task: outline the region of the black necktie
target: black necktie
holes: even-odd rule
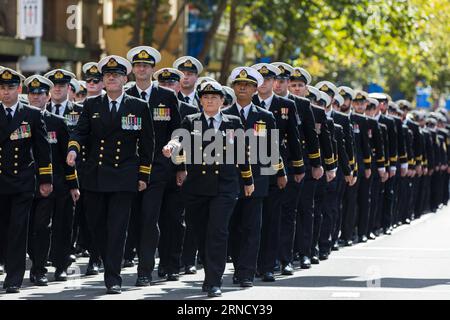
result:
[[[245,127],[246,121],[244,109],[241,109],[240,112],[240,117],[243,124]]]
[[[7,115],[6,116],[8,123],[9,124],[10,124],[13,118],[12,115],[12,109],[10,108],[6,108]]]
[[[210,117],[212,118],[209,118],[209,124],[208,129],[214,129],[214,118]]]
[[[56,115],[60,115],[60,110],[61,104],[55,104],[55,113]]]
[[[262,101],[261,102],[261,108],[265,108],[264,109],[266,108],[266,104],[264,100]]]
[[[111,101],[112,106],[111,111],[111,121],[114,121],[117,114],[117,110],[116,105],[117,105],[117,101]]]
[[[188,102],[189,104],[190,100],[189,96],[185,96],[184,99],[187,104]]]
[[[147,101],[146,96],[147,98],[147,93],[144,91],[142,91],[141,94],[141,98],[146,101]]]

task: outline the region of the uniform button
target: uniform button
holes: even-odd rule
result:
[[[217,157],[220,157],[220,154],[217,154]]]
[[[14,163],[14,166],[17,167],[18,165],[18,163]]]
[[[103,154],[100,154],[99,157],[102,158],[103,158]]]
[[[202,174],[206,174],[206,171],[202,171]]]
[[[81,160],[84,162],[86,162],[86,159],[84,158]]]
[[[203,149],[200,145],[199,149],[202,150]]]
[[[15,151],[19,151],[19,150],[16,146]]]
[[[218,173],[219,175],[219,171],[215,171],[216,176]]]
[[[219,162],[215,162],[216,165],[219,165]]]
[[[239,165],[236,165],[237,168],[239,168]]]
[[[119,141],[118,140],[117,145],[121,145],[121,141]]]
[[[85,149],[85,146],[83,144],[82,149]]]
[[[15,169],[13,173],[16,174],[19,172],[16,170]]]
[[[86,155],[86,153],[84,152],[82,152],[82,155]]]
[[[248,149],[251,149],[251,146],[249,144]]]
[[[104,149],[104,147],[99,147],[101,148],[99,149],[103,151]]]
[[[102,145],[104,143],[106,142],[103,140],[101,140]]]
[[[207,154],[205,153],[204,152],[203,157],[207,157]]]
[[[2,173],[1,169],[0,171],[0,175]]]
[[[101,161],[97,164],[102,165],[102,162]]]
[[[119,165],[117,164],[113,165],[117,168]]]
[[[118,156],[116,156],[115,159],[118,160],[121,158]]]
[[[117,153],[120,153],[121,150],[119,149],[117,149]]]
[[[14,155],[14,158],[17,159],[18,157],[18,155]]]
[[[203,162],[202,165],[205,166],[206,164],[206,162]]]
[[[226,147],[224,145],[223,150],[226,150]]]

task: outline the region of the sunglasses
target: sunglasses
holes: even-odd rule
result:
[[[92,78],[94,79],[88,79],[87,78],[86,83],[91,83],[98,84],[100,81],[100,79],[98,79]]]

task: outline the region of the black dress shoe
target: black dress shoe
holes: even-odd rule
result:
[[[340,249],[339,244],[339,243],[337,240],[333,245],[331,249],[333,251],[338,251]]]
[[[71,263],[75,263],[76,261],[76,256],[74,254],[70,254],[68,258],[68,262]]]
[[[213,286],[209,288],[208,293],[208,297],[218,297],[222,296],[222,293],[220,287]]]
[[[267,272],[263,274],[262,281],[265,282],[274,282],[275,280],[274,274],[271,272]]]
[[[135,286],[139,287],[143,287],[150,286],[151,280],[151,278],[144,276],[139,276],[136,281],[136,282]]]
[[[246,288],[253,287],[253,281],[250,279],[242,279],[240,282],[240,287]]]
[[[384,230],[384,234],[389,235],[393,234],[392,233],[391,229],[389,228],[387,228]]]
[[[106,293],[109,294],[121,294],[121,287],[118,285],[114,285],[114,286],[107,288],[107,289]]]
[[[4,289],[6,289],[6,293],[11,294],[15,293],[19,293],[20,291],[20,287],[16,286],[9,286]]]
[[[365,243],[369,240],[368,239],[364,234],[362,237],[361,235],[358,239],[358,242]]]
[[[368,238],[370,239],[368,240],[375,240],[376,239],[376,235],[372,232],[371,232]]]
[[[282,275],[293,275],[294,273],[294,269],[291,263],[287,263],[289,264],[283,266],[282,269]]]
[[[129,268],[134,267],[134,261],[130,260],[126,259],[128,260],[124,260],[123,267],[124,268]]]
[[[196,274],[197,272],[196,267],[192,265],[187,265],[189,266],[185,266],[185,274]]]
[[[167,276],[168,274],[165,270],[163,266],[158,266],[158,277],[163,278]]]
[[[233,262],[232,257],[231,256],[227,256],[227,263],[229,263]]]
[[[328,259],[329,257],[329,253],[325,252],[321,252],[320,254],[319,252],[319,260],[323,261]]]
[[[353,245],[353,241],[351,240],[347,240],[346,242],[345,240],[344,246],[349,247]]]
[[[99,268],[98,264],[94,263],[90,264],[89,264],[86,270],[86,271],[85,275],[87,276],[98,275],[99,273]]]
[[[81,256],[85,258],[89,258],[90,256],[90,252],[89,254],[88,250],[84,250],[81,252]]]
[[[320,263],[320,260],[318,256],[317,255],[313,255],[311,258],[311,264],[315,264],[316,265]]]
[[[48,286],[48,279],[45,274],[38,274],[33,277],[35,278],[33,282],[38,286]],[[31,280],[31,277],[30,278]]]
[[[407,217],[404,221],[404,224],[410,224],[411,222],[412,221],[408,218]]]
[[[67,274],[66,270],[56,270],[54,276],[54,280],[57,281],[67,281]]]
[[[311,261],[308,256],[304,256],[301,258],[300,265],[302,269],[310,269],[311,267]]]
[[[178,281],[179,279],[179,274],[175,273],[169,273],[167,276],[167,281]]]

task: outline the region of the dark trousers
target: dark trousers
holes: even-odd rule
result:
[[[311,257],[311,250],[313,239],[314,218],[315,194],[317,184],[317,180],[313,179],[311,174],[311,170],[306,170],[306,175],[302,182],[300,190],[300,195],[297,208],[296,242],[296,244],[300,255]]]
[[[320,225],[320,229],[316,230],[316,223],[314,234],[318,233],[318,244],[319,252],[324,253],[330,253],[333,242],[333,237],[332,237],[336,223],[338,219],[339,212],[338,193],[338,186],[339,182],[336,177],[335,179],[327,183],[326,180],[322,184],[324,188],[323,196],[318,199],[322,203],[317,205],[322,208],[322,221]]]
[[[226,266],[227,250],[229,231],[229,223],[237,200],[235,195],[228,193],[220,193],[214,197],[185,194],[186,204],[186,221],[193,226],[199,248],[199,254],[204,264],[205,272],[205,282],[210,286],[222,286],[222,277]]]
[[[388,179],[384,184],[382,189],[383,195],[382,201],[379,205],[382,209],[382,216],[381,223],[382,227],[387,228],[391,225],[391,223],[394,207],[397,188],[396,183],[397,185],[397,176],[393,176],[393,177]]]
[[[355,228],[356,210],[357,198],[359,190],[361,176],[358,176],[357,182],[352,186],[347,185],[345,189],[343,204],[342,213],[343,213],[342,218],[342,222],[341,231],[342,229],[341,238],[342,240],[347,241],[352,240],[354,228]]]
[[[151,277],[155,264],[155,255],[158,244],[160,233],[158,222],[164,194],[167,182],[163,181],[150,183],[148,188],[139,195],[137,199],[141,204],[137,206],[140,216],[138,220],[139,221],[138,244],[137,249],[139,261],[138,270],[138,276],[142,276]]]
[[[361,180],[358,192],[357,201],[358,205],[357,206],[358,232],[358,236],[363,236],[367,234],[368,229],[370,212],[371,200],[371,187],[373,172],[371,176],[368,180],[364,177],[360,177]]]
[[[277,260],[280,235],[280,226],[282,202],[284,194],[284,190],[280,190],[277,185],[271,184],[269,188],[269,195],[264,199],[263,206],[263,211],[261,233],[261,240],[258,258],[258,270],[260,273],[273,272],[274,267]]]
[[[296,231],[297,209],[299,198],[300,196],[301,184],[295,182],[291,179],[289,180],[284,192],[284,197],[282,205],[280,225],[280,238],[278,251],[278,257],[282,264],[285,265],[293,262],[294,240]]]
[[[198,249],[198,246],[193,226],[186,220],[185,222],[186,224],[185,236],[184,237],[182,253],[181,261],[184,266],[195,266],[196,262],[196,258]]]
[[[443,199],[443,189],[442,191],[443,182],[442,175],[440,171],[435,171],[432,176],[431,179],[431,210],[435,213]]]
[[[168,273],[179,273],[180,265],[180,261],[183,244],[183,240],[185,232],[185,217],[184,202],[179,188],[174,186],[172,187],[168,187],[164,195],[160,218],[159,217],[160,235],[160,239],[158,249],[160,260],[160,266],[163,266]]]
[[[122,279],[120,275],[127,231],[131,205],[135,193],[129,192],[100,193],[98,192],[87,192],[86,195],[88,217],[87,222],[95,243],[101,255],[103,262],[105,271],[104,276],[106,288],[116,285],[122,286]]]
[[[58,271],[65,270],[69,265],[68,258],[71,252],[71,245],[74,210],[74,204],[70,194],[68,192],[51,195],[49,198],[37,198],[34,200],[33,207],[30,217],[28,250],[30,258],[33,264],[31,272],[37,274],[46,273],[45,265],[51,248],[52,254],[52,264]]]
[[[381,178],[376,168],[372,170],[373,177],[371,186],[371,190],[370,197],[371,195],[370,210],[370,214],[368,222],[368,226],[366,236],[380,228],[381,224],[381,216],[383,212],[384,202],[385,204],[384,192],[384,188],[386,183],[381,183]]]
[[[7,287],[16,286],[20,287],[22,284],[26,266],[26,260],[28,229],[29,218],[34,196],[33,192],[26,192],[17,194],[0,195],[0,236],[1,238],[0,249],[2,253],[2,259],[5,264],[6,277],[4,282],[3,287]]]
[[[336,178],[337,198],[336,203],[337,201],[337,210],[338,210],[336,219],[335,219],[332,232],[332,243],[335,243],[338,239],[340,235],[341,231],[341,227],[343,215],[343,206],[344,196],[347,185],[345,178],[342,172],[338,171]]]
[[[233,263],[234,264],[235,274],[239,279],[248,279],[253,280],[256,270],[258,254],[260,244],[263,198],[245,198],[243,199],[239,199],[233,213],[230,224],[230,244]]]

